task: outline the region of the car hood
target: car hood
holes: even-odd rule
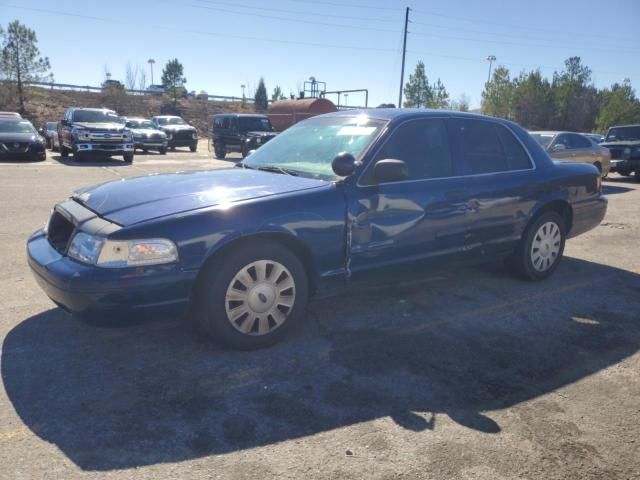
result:
[[[240,168],[232,168],[210,171],[183,172],[172,174],[153,175],[111,182],[83,189],[75,192],[73,198],[101,216],[120,225],[125,226],[183,212],[222,205],[226,206],[241,201],[316,188],[328,185],[326,181]]]
[[[0,133],[0,143],[9,142],[27,142],[36,141],[39,135],[32,133]]]
[[[166,133],[161,130],[155,129],[142,129],[128,128],[128,130],[132,132],[135,135],[145,135],[160,134],[164,135]]]
[[[73,125],[75,127],[90,129],[94,130],[113,131],[120,131],[124,129],[124,125],[116,123],[112,123],[108,122],[104,123],[79,122],[74,122]]]
[[[191,130],[195,131],[195,127],[188,125],[164,125],[159,127],[161,129],[165,131],[170,131],[187,130]]]
[[[599,146],[604,147],[628,147],[640,145],[640,140],[627,140],[629,141],[624,141],[604,142],[600,144],[599,145]]]

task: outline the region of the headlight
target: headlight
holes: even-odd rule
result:
[[[257,138],[256,140],[256,144],[260,145],[261,143],[261,138]]]
[[[192,138],[194,139],[197,139],[198,137],[197,132],[195,132],[192,134]]]
[[[169,133],[167,136],[168,141],[169,140],[172,140],[173,136],[173,134]]]
[[[73,238],[68,250],[68,256],[82,262],[108,268],[117,268],[171,263],[178,260],[177,248],[172,241],[164,239],[153,239],[118,241],[107,240],[79,231]]]
[[[77,139],[83,141],[87,141],[91,139],[91,135],[90,132],[82,130],[77,130],[75,131],[76,137]]]
[[[123,139],[125,142],[130,141],[133,139],[133,135],[129,132],[124,132],[123,135]]]
[[[89,234],[82,232],[77,232],[74,236],[68,249],[68,256],[85,263],[95,264],[102,248],[104,240]]]

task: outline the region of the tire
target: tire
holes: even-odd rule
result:
[[[636,182],[640,182],[640,169],[639,169],[635,171],[634,175],[634,179]]]
[[[47,137],[46,140],[46,149],[54,150],[53,149],[53,143],[51,139]]]
[[[158,150],[161,155],[166,155],[167,152],[167,148],[165,147],[163,147]]]
[[[225,158],[226,154],[226,151],[224,146],[214,144],[214,153],[216,158],[221,160]]]
[[[248,147],[246,143],[243,143],[242,147],[241,148],[241,155],[243,159],[247,157],[248,153]]]
[[[134,154],[132,153],[125,153],[123,156],[124,162],[127,163],[132,163],[134,158]]]
[[[506,259],[506,264],[510,271],[516,275],[527,280],[536,281],[544,279],[553,273],[562,259],[566,238],[566,226],[563,217],[558,213],[552,211],[544,213],[533,219],[526,229],[518,246],[512,255]]]
[[[623,176],[630,176],[632,172],[633,171],[628,170],[617,170],[617,173]]]
[[[246,244],[220,259],[220,263],[210,263],[203,272],[197,286],[194,314],[199,325],[208,335],[234,349],[253,350],[273,345],[282,339],[301,319],[308,299],[308,280],[303,264],[296,255],[286,248],[276,243],[267,242],[259,244]],[[265,273],[266,281],[260,282],[257,278],[257,268]],[[230,320],[234,314],[238,317],[234,321]],[[242,276],[242,282],[237,278]]]
[[[70,152],[67,148],[62,145],[60,145],[60,153],[61,157],[67,158],[68,157]]]
[[[597,168],[601,175],[602,177],[602,166],[600,162],[597,161],[592,164]]]
[[[197,150],[197,145],[193,145],[189,147],[191,152],[196,152]]]

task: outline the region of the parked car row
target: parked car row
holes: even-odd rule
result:
[[[198,135],[196,129],[180,117],[167,115],[154,117],[150,119],[135,117],[128,118],[119,116],[114,110],[95,108],[78,108],[74,107],[66,110],[61,122],[47,122],[40,131],[47,148],[59,151],[62,157],[68,157],[71,153],[77,161],[98,156],[122,156],[125,162],[132,162],[136,150],[147,152],[151,150],[164,154],[170,149],[188,146],[192,152],[197,151]]]

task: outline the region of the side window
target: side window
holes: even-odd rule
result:
[[[493,123],[479,120],[455,120],[456,129],[459,135],[463,160],[465,167],[465,173],[470,175],[491,173],[509,171],[509,167],[498,132]]]
[[[508,166],[510,170],[520,170],[531,169],[532,167],[531,161],[527,153],[515,137],[514,134],[505,127],[501,125],[495,125],[501,143],[505,154]]]
[[[556,145],[560,144],[565,145],[566,148],[569,149],[573,148],[570,141],[569,136],[570,135],[564,134],[559,134],[554,143],[554,145]]]
[[[578,149],[587,148],[591,148],[591,142],[586,138],[581,135],[576,134],[572,134],[571,136],[570,134],[570,141],[573,148],[580,148]]]
[[[444,120],[436,119],[426,119],[410,121],[400,125],[383,146],[376,156],[375,161],[385,159],[396,159],[404,161],[407,165],[409,180],[454,176],[453,163],[449,145],[447,130]]]

